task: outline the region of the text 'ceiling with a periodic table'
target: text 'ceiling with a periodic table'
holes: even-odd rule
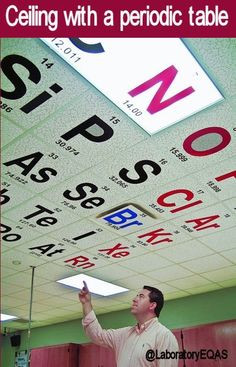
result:
[[[49,39],[1,39],[1,160],[2,312],[19,318],[4,325],[17,329],[27,328],[31,287],[32,268],[35,268],[32,313],[32,327],[47,325],[82,317],[76,289],[59,284],[57,280],[79,274],[85,274],[127,288],[127,292],[105,297],[94,295],[93,304],[98,314],[129,308],[131,300],[139,289],[145,284],[160,288],[168,300],[236,286],[236,39],[104,39],[53,38]]]

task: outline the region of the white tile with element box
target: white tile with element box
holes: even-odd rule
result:
[[[133,203],[125,203],[115,207],[100,214],[95,218],[90,219],[98,223],[103,226],[106,226],[109,230],[118,232],[120,236],[121,235],[126,235],[137,231],[145,227],[149,227],[155,224],[157,220],[155,216],[145,209],[140,206]]]
[[[151,135],[162,129],[171,125],[223,99],[222,96],[213,83],[181,40],[177,38],[150,38],[144,39],[118,38],[114,39],[104,38],[100,39],[96,38],[85,39],[69,38],[47,38],[42,40],[96,87],[146,131]],[[65,49],[70,49],[79,54],[80,59],[76,62],[65,53]],[[154,53],[159,57],[153,57]]]

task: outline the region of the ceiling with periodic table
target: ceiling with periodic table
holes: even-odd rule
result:
[[[212,89],[205,87],[198,93],[205,104],[191,112],[198,89],[198,83],[193,88],[186,67],[181,70],[181,60],[177,62],[177,52],[165,41],[166,52],[160,51],[154,39],[110,39],[106,46],[106,38],[92,48],[89,39],[77,44],[75,39],[29,39],[1,39],[1,225],[2,313],[18,316],[17,320],[5,323],[7,327],[20,330],[28,327],[32,266],[35,270],[32,315],[32,328],[75,319],[83,315],[77,296],[77,290],[57,283],[59,279],[82,273],[128,288],[128,292],[106,297],[94,295],[93,304],[98,314],[129,308],[132,297],[145,284],[160,288],[169,300],[236,286],[236,39],[184,39],[180,41],[201,66],[212,85]],[[161,122],[169,118],[169,110],[176,121],[171,120],[166,127],[147,133],[137,119],[153,124],[149,118]],[[105,47],[102,54],[116,56],[106,61],[99,54],[101,46]],[[216,103],[206,100],[217,92]],[[119,92],[125,84],[126,96]],[[159,57],[162,61],[155,70]]]

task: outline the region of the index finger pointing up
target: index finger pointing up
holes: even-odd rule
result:
[[[84,285],[83,289],[84,291],[88,291],[88,287],[86,282],[84,281],[83,280]]]

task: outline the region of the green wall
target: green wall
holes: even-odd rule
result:
[[[171,329],[175,329],[226,320],[231,320],[236,319],[236,287],[212,292],[191,296],[169,301],[167,301],[161,314],[160,321],[165,325]],[[81,325],[81,320],[74,320],[68,322],[32,329],[30,342],[31,348],[68,343],[84,343],[89,341],[84,334]],[[113,312],[99,316],[99,320],[104,328],[115,328],[135,324],[134,320],[128,309],[123,311]],[[2,336],[2,367],[14,367],[14,355],[15,351],[27,349],[27,331],[21,331],[21,346],[18,348],[10,346],[10,336]]]

